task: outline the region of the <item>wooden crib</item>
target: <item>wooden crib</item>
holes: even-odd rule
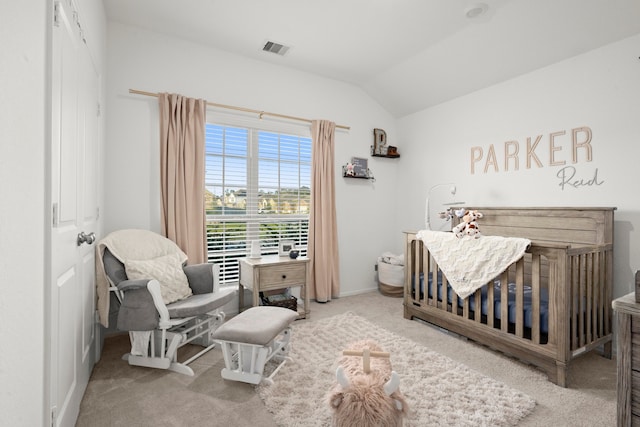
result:
[[[524,256],[510,266],[508,270],[464,300],[457,296],[422,241],[416,239],[416,232],[406,232],[404,314],[407,319],[417,318],[438,326],[541,368],[555,384],[566,387],[569,362],[574,358],[601,345],[605,357],[611,358],[612,334],[613,230],[615,208],[514,208],[472,207],[485,215],[478,221],[481,234],[529,238],[532,243]],[[454,217],[452,226],[456,225],[458,219]]]

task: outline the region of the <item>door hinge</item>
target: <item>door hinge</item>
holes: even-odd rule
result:
[[[58,27],[60,26],[60,22],[59,13],[60,4],[59,2],[55,2],[54,4],[53,17],[53,22],[54,26]]]
[[[52,208],[52,225],[53,227],[57,227],[58,223],[58,205],[57,203],[53,203]]]
[[[99,102],[97,102],[97,117],[100,117],[101,113],[101,106]]]

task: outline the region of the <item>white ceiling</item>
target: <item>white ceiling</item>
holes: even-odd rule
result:
[[[317,74],[358,85],[394,116],[400,117],[469,93],[579,54],[640,33],[640,0],[479,0],[488,6],[487,12],[476,19],[466,18],[464,10],[480,2],[470,0],[103,0],[108,19],[198,42],[248,57]],[[267,39],[292,47],[285,56],[262,52],[262,48]]]

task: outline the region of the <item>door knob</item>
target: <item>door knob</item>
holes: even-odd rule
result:
[[[78,234],[77,239],[77,246],[81,246],[84,242],[90,245],[95,242],[95,233],[93,232],[89,232],[91,233],[87,234],[83,231]]]

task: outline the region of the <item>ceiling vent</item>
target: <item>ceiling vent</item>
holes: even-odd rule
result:
[[[469,19],[473,19],[477,18],[486,13],[488,9],[488,5],[484,3],[477,3],[465,9],[465,16]]]
[[[289,51],[290,47],[276,42],[271,41],[267,41],[264,45],[262,49],[263,51],[272,53],[277,54],[281,56],[283,56]]]

